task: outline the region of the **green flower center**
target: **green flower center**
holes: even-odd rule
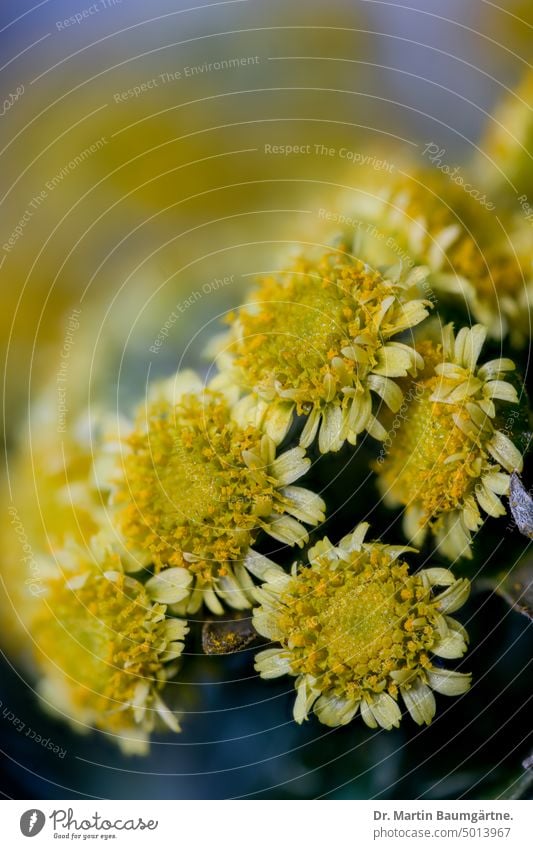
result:
[[[336,357],[344,363],[345,371],[343,378],[355,386],[376,362],[376,351],[384,344],[380,329],[380,312],[383,301],[394,293],[394,287],[359,261],[328,252],[315,264],[301,257],[289,272],[275,277],[266,277],[261,280],[252,311],[244,309],[238,314],[242,332],[230,348],[245,385],[268,397],[288,390],[299,405],[319,403],[327,399],[330,388],[323,380],[328,375],[338,384],[338,377],[330,362]],[[353,344],[355,339],[358,347],[357,362],[343,355],[343,349]]]
[[[212,508],[219,500],[224,487],[224,479],[227,472],[206,439],[200,434],[191,434],[191,427],[180,431],[177,427],[171,451],[163,457],[157,471],[168,479],[169,475],[165,468],[165,461],[169,463],[172,486],[169,495],[174,503],[177,511],[182,513],[182,518],[187,518],[193,523],[200,523],[212,513]],[[163,428],[162,432],[170,433]]]
[[[129,439],[131,451],[124,459],[124,480],[119,484],[118,501],[127,504],[119,516],[122,531],[131,544],[149,550],[157,567],[169,565],[186,567],[207,583],[227,572],[224,563],[240,559],[257,534],[259,517],[270,514],[275,493],[275,484],[259,461],[257,468],[248,468],[243,459],[244,450],[259,457],[261,434],[253,428],[241,429],[231,421],[229,406],[220,395],[213,393],[203,401],[193,395],[185,396],[174,409],[167,404],[157,404],[150,410],[147,429],[136,431]],[[195,555],[192,563],[183,554]]]
[[[329,657],[335,664],[350,663],[367,664],[373,661],[373,652],[381,643],[390,644],[389,629],[396,622],[394,606],[394,586],[389,582],[381,587],[374,582],[362,583],[352,580],[345,583],[343,593],[335,593],[330,607],[322,611],[318,620],[323,644],[328,646]]]
[[[396,696],[397,688],[391,673],[402,670],[416,670],[430,665],[428,653],[436,639],[436,624],[439,614],[432,602],[430,592],[417,575],[409,575],[407,564],[392,560],[385,551],[349,553],[334,569],[325,557],[318,567],[303,568],[281,596],[281,611],[276,618],[276,632],[283,635],[281,641],[291,652],[293,673],[313,675],[320,690],[359,699],[366,693],[388,692]]]

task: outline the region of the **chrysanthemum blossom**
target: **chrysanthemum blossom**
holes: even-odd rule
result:
[[[96,411],[79,415],[62,431],[58,431],[57,423],[56,400],[46,394],[32,411],[31,429],[28,437],[20,447],[15,462],[16,500],[26,529],[36,549],[45,553],[71,542],[86,543],[105,521],[105,510],[109,489],[102,474],[96,474],[96,463],[105,463],[107,446],[113,442],[112,428],[108,417]]]
[[[110,491],[108,459],[116,448],[115,437],[115,423],[100,409],[93,409],[68,420],[64,429],[58,430],[57,415],[57,400],[48,386],[32,409],[27,432],[14,452],[10,468],[11,484],[4,511],[0,511],[0,534],[2,538],[2,577],[6,592],[1,614],[5,623],[10,625],[5,630],[15,654],[21,651],[26,639],[25,626],[32,619],[40,594],[40,579],[50,573],[50,555],[74,544],[87,545],[95,534],[101,535],[105,529],[110,542],[117,538],[109,524],[106,509]],[[26,556],[21,561],[21,543]]]
[[[296,676],[294,718],[299,724],[313,711],[321,722],[330,726],[345,725],[359,712],[368,726],[390,729],[399,725],[402,715],[399,696],[416,724],[430,724],[437,708],[433,691],[452,696],[464,694],[470,685],[470,675],[442,667],[441,659],[457,659],[466,651],[468,638],[464,628],[449,615],[462,606],[469,594],[469,582],[442,568],[428,568],[413,574],[401,557],[410,548],[363,541],[369,525],[363,523],[334,546],[326,537],[308,552],[309,565],[295,564],[290,576],[274,565],[265,570],[265,581],[258,593],[261,606],[254,611],[254,626],[260,634],[282,645],[261,651],[256,658],[256,668],[264,679],[287,675]]]
[[[454,336],[452,324],[443,329],[442,344],[424,342],[421,346],[426,366],[416,385],[399,426],[384,444],[385,456],[376,465],[379,486],[386,503],[391,507],[404,506],[404,532],[413,543],[420,546],[429,530],[434,535],[439,549],[450,559],[471,555],[471,535],[482,526],[484,513],[494,517],[503,516],[506,511],[500,497],[508,492],[511,471],[521,471],[523,459],[520,452],[507,435],[494,426],[498,402],[518,403],[516,389],[503,378],[515,368],[512,360],[501,358],[478,366],[478,360],[487,332],[481,325],[462,329]]]
[[[512,229],[512,222],[500,222],[493,212],[494,205],[481,184],[472,185],[472,177],[458,167],[454,171],[437,145],[428,145],[428,170],[413,170],[410,175],[391,176],[387,174],[373,175],[371,180],[350,194],[347,204],[351,219],[360,222],[352,238],[352,251],[362,251],[375,265],[393,262],[395,257],[414,268],[421,266],[427,269],[425,288],[441,299],[450,299],[486,326],[491,337],[499,339],[511,332],[516,343],[523,344],[527,337],[522,334],[519,338],[513,331],[519,313],[518,302],[528,287],[531,255],[525,265],[513,249],[509,234]]]
[[[249,303],[227,318],[232,328],[218,343],[218,364],[222,373],[220,380],[238,386],[243,396],[235,408],[234,415],[241,423],[250,421],[266,430],[277,444],[284,438],[296,413],[308,417],[299,440],[302,446],[308,447],[318,434],[319,449],[323,453],[340,449],[346,440],[353,444],[364,430],[379,439],[384,437],[384,432],[373,412],[373,396],[395,410],[403,400],[395,378],[415,373],[421,362],[414,349],[397,338],[404,332],[415,326],[427,316],[427,302],[412,294],[424,273],[421,268],[403,275],[398,265],[381,274],[340,249],[328,249],[315,259],[302,256],[285,272],[262,278]]]
[[[168,678],[177,671],[177,661],[184,648],[183,640],[188,630],[185,620],[165,617],[166,606],[154,601],[149,580],[146,585],[123,573],[120,558],[109,549],[102,550],[95,561],[95,545],[89,553],[73,547],[58,557],[59,568],[66,572],[46,581],[40,599],[40,610],[31,627],[40,679],[38,690],[45,704],[71,722],[81,732],[94,728],[105,731],[127,753],[144,754],[148,749],[150,733],[158,721],[175,732],[180,730],[177,719],[159,694]]]
[[[315,525],[324,520],[325,503],[318,495],[293,483],[309,469],[310,463],[302,448],[296,447],[277,456],[273,439],[252,426],[242,427],[233,420],[230,401],[220,393],[206,389],[202,392],[184,392],[170,402],[162,396],[147,406],[126,444],[123,456],[123,473],[113,498],[118,508],[117,522],[124,540],[161,573],[156,578],[163,594],[161,600],[178,606],[172,610],[196,612],[204,601],[211,612],[223,613],[222,600],[235,609],[249,608],[253,595],[253,583],[247,570],[255,555],[251,547],[261,530],[284,544],[303,546],[308,540],[306,525]]]

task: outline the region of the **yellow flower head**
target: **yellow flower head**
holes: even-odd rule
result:
[[[97,728],[110,734],[126,752],[143,753],[147,750],[149,735],[158,716],[175,732],[181,729],[159,694],[169,676],[177,670],[167,664],[179,658],[184,646],[183,639],[188,630],[185,620],[165,617],[165,605],[154,603],[149,581],[145,586],[123,573],[120,558],[109,549],[98,550],[96,543],[91,553],[74,547],[59,554],[58,563],[65,573],[46,580],[46,592],[40,600],[41,606],[31,626],[40,676],[39,691],[44,702],[70,720],[78,730]]]
[[[96,478],[95,460],[102,448],[106,426],[100,418],[81,415],[64,432],[59,432],[53,416],[55,408],[50,401],[36,406],[32,413],[32,425],[30,435],[16,451],[12,472],[14,493],[13,497],[32,542],[39,551],[47,552],[70,541],[81,543],[88,540],[101,524],[108,493],[104,482]]]
[[[425,289],[443,298],[452,296],[481,323],[485,324],[491,337],[499,339],[513,329],[518,312],[517,303],[525,290],[524,276],[529,274],[513,251],[508,234],[509,224],[501,225],[493,210],[493,203],[481,185],[465,171],[454,175],[454,168],[436,155],[434,168],[427,171],[415,171],[409,176],[373,175],[372,181],[350,194],[350,217],[362,223],[355,232],[352,251],[361,251],[376,265],[400,260],[409,267],[424,266],[428,271]],[[450,173],[442,173],[437,169],[440,162]],[[523,336],[512,340],[522,344],[526,340]]]
[[[126,543],[141,552],[141,558],[163,572],[158,577],[167,602],[183,606],[177,609],[195,613],[204,601],[212,612],[223,613],[220,598],[236,609],[250,607],[253,585],[247,571],[256,556],[251,547],[261,530],[285,544],[302,546],[309,538],[303,523],[315,525],[324,519],[325,505],[321,498],[308,490],[292,484],[311,466],[300,447],[276,456],[273,440],[253,427],[242,427],[232,419],[230,403],[223,394],[206,389],[203,393],[185,392],[171,402],[162,397],[149,405],[128,440],[123,458],[123,477],[118,482],[114,499],[119,508],[117,523]]]
[[[312,443],[318,432],[320,452],[338,451],[346,440],[354,444],[358,435],[365,430],[380,439],[384,434],[372,412],[372,392],[394,410],[401,404],[402,395],[394,379],[414,372],[421,360],[412,348],[393,338],[422,321],[427,316],[426,301],[411,297],[414,285],[423,275],[422,269],[402,277],[398,267],[383,275],[341,250],[327,250],[316,259],[300,256],[286,272],[262,278],[250,302],[229,318],[231,328],[218,359],[224,376],[239,387],[245,395],[237,405],[235,415],[243,421],[253,420],[278,442],[285,436],[295,413],[308,416],[300,441],[305,448]]]
[[[0,514],[0,532],[3,544],[1,571],[6,593],[1,603],[3,619],[11,624],[4,631],[4,645],[7,639],[18,653],[25,640],[24,624],[30,620],[40,593],[40,575],[49,571],[47,564],[51,553],[73,543],[87,545],[93,536],[107,528],[111,539],[114,532],[108,526],[106,508],[110,487],[107,477],[107,439],[112,439],[110,424],[106,417],[97,413],[78,415],[63,431],[58,431],[56,403],[47,390],[33,408],[27,434],[14,451],[9,464],[9,503]]]
[[[477,363],[487,331],[481,325],[461,329],[455,338],[452,326],[444,327],[442,344],[422,343],[425,371],[409,392],[409,400],[399,425],[384,444],[384,455],[376,467],[380,489],[388,506],[405,506],[404,526],[407,536],[417,545],[421,544],[428,530],[435,535],[438,547],[447,557],[470,556],[471,533],[484,523],[479,509],[491,516],[498,517],[506,513],[499,496],[508,493],[510,472],[522,469],[522,455],[507,435],[495,428],[496,401],[518,402],[516,389],[504,379],[505,373],[515,368],[509,359],[497,359],[478,367]]]
[[[437,666],[433,658],[459,658],[466,651],[467,635],[463,627],[448,615],[462,606],[469,594],[469,581],[462,579],[456,580],[448,569],[431,568],[412,574],[400,557],[409,548],[363,541],[369,525],[362,523],[335,547],[326,537],[308,552],[309,566],[295,564],[291,576],[272,565],[265,573],[265,582],[257,594],[262,605],[254,613],[254,625],[260,634],[282,645],[278,648],[268,648],[257,655],[256,668],[264,679],[288,674],[296,677],[295,721],[302,722],[312,709],[322,723],[333,726],[349,723],[359,709],[366,725],[388,729],[399,724],[402,715],[397,701],[400,694],[413,719],[419,724],[431,722],[436,708],[433,690],[448,695],[460,695],[468,689],[471,676]],[[435,587],[446,588],[437,594]]]

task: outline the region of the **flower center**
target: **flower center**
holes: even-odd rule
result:
[[[387,638],[392,624],[396,621],[394,609],[394,586],[388,585],[379,586],[372,582],[361,584],[356,581],[347,581],[343,592],[336,594],[329,609],[320,614],[321,642],[328,647],[329,657],[337,663],[343,663],[351,665],[369,663],[376,649],[380,649],[382,643],[391,642]]]
[[[379,316],[383,300],[391,295],[393,287],[359,261],[328,252],[317,264],[301,258],[289,273],[262,279],[252,311],[242,310],[239,315],[242,333],[232,347],[237,366],[247,387],[268,396],[289,390],[298,403],[315,403],[325,400],[328,393],[323,380],[327,374],[335,375],[331,368],[332,358],[342,358],[354,384],[375,364],[375,352],[382,344],[379,328]],[[359,347],[357,363],[343,356],[342,349],[353,344],[355,338]]]
[[[278,615],[277,625],[291,651],[294,674],[306,673],[313,676],[322,690],[329,690],[358,699],[366,692],[396,692],[396,686],[390,676],[391,671],[425,666],[430,662],[427,653],[434,641],[436,611],[431,603],[430,594],[417,576],[409,576],[406,564],[391,561],[389,555],[375,551],[370,554],[364,552],[349,554],[350,562],[342,562],[336,570],[311,568],[302,570],[281,598],[283,612]]]
[[[129,502],[121,515],[122,529],[128,539],[152,552],[156,566],[169,565],[185,566],[195,573],[205,573],[206,580],[213,574],[224,574],[224,562],[240,560],[258,531],[258,516],[270,513],[275,488],[265,469],[247,467],[243,459],[243,450],[259,454],[261,436],[255,429],[240,429],[231,421],[228,404],[214,392],[204,403],[195,396],[185,396],[177,406],[159,405],[151,409],[147,431],[133,433],[129,441],[132,452],[125,457],[125,478],[117,498],[119,502]],[[195,563],[183,558],[184,553],[194,555]]]
[[[223,489],[224,467],[213,446],[209,445],[209,441],[205,434],[194,432],[194,428],[176,429],[172,444],[170,444],[173,435],[166,427],[166,423],[162,423],[161,435],[163,440],[168,442],[168,450],[161,464],[164,470],[164,462],[169,463],[169,469],[162,472],[171,486],[169,493],[177,512],[182,514],[183,519],[187,518],[193,523],[200,523],[212,513],[214,505],[220,502]]]
[[[461,415],[462,411],[429,401],[431,390],[426,388],[422,397],[412,403],[406,424],[398,434],[387,462],[387,475],[395,492],[405,505],[415,498],[420,500],[427,518],[456,509],[468,493],[473,479],[471,466],[474,456],[470,441],[453,420],[453,412]],[[449,457],[461,455],[451,462],[447,462]]]

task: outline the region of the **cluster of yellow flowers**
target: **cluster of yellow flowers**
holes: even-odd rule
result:
[[[471,556],[472,538],[486,518],[504,515],[511,473],[522,469],[522,454],[501,423],[502,410],[519,403],[520,384],[510,358],[481,358],[486,338],[521,346],[529,335],[527,305],[533,250],[515,251],[457,187],[421,173],[373,178],[374,185],[362,188],[352,215],[369,225],[351,236],[345,232],[288,260],[284,271],[261,277],[244,306],[226,316],[227,329],[210,346],[217,373],[207,382],[190,370],[153,385],[131,421],[112,424],[102,416],[96,430],[79,422],[59,451],[50,451],[45,431],[33,441],[32,475],[36,466],[48,494],[41,507],[47,545],[40,546],[39,587],[21,616],[35,643],[42,699],[81,729],[95,727],[114,737],[126,751],[145,752],[151,731],[160,720],[177,732],[179,707],[169,707],[160,693],[178,670],[191,617],[206,609],[213,615],[252,608],[256,633],[277,644],[258,653],[255,667],[264,679],[286,674],[295,677],[294,719],[303,721],[312,710],[325,725],[346,724],[359,712],[367,726],[389,729],[400,724],[402,703],[417,724],[430,723],[436,710],[435,692],[456,697],[469,689],[470,676],[442,664],[463,656],[469,639],[463,627],[451,616],[467,600],[470,582],[437,565],[413,572],[403,557],[415,548],[365,541],[368,524],[354,521],[355,529],[336,544],[325,537],[306,548],[328,512],[321,495],[302,485],[314,456],[347,450],[368,434],[376,448],[373,470],[385,504],[403,508],[405,539],[419,547],[428,537],[447,560]],[[283,545],[306,549],[289,574],[253,547],[264,533]],[[448,300],[480,322],[457,330],[442,321]]]

